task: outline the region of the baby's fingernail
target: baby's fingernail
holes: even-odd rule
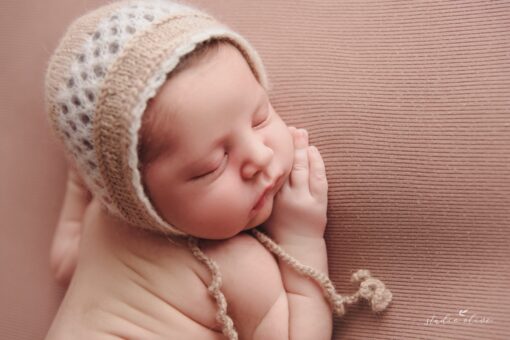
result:
[[[307,135],[304,129],[299,129],[296,131],[295,138],[296,147],[303,148],[307,146]]]
[[[301,131],[302,135],[301,134],[303,142],[303,143],[308,144],[308,133],[306,129],[302,129]]]

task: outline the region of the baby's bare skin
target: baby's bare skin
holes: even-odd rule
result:
[[[46,339],[68,339],[72,335],[72,339],[224,339],[215,319],[217,306],[206,290],[211,278],[208,269],[194,258],[185,245],[173,244],[163,237],[130,227],[104,213],[98,201],[93,200],[86,211],[77,267],[72,281]],[[208,241],[201,244],[203,251],[217,262],[221,269],[224,280],[222,289],[229,304],[229,312],[235,323],[241,339],[255,339],[255,329],[277,300],[285,295],[277,263],[271,255],[251,236],[243,233],[227,241]],[[287,317],[287,309],[270,311],[275,321]]]

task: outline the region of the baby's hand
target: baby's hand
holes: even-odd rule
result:
[[[327,221],[327,195],[328,187],[324,163],[317,147],[308,145],[308,135],[305,129],[288,128],[293,136],[295,149],[293,168],[290,175],[280,190],[276,195],[272,213],[270,217],[263,225],[264,229],[279,243],[293,242],[304,237],[314,239],[323,237]]]

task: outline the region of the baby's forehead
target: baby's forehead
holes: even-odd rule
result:
[[[162,151],[169,151],[174,148],[179,150],[181,143],[198,145],[196,141],[203,138],[207,140],[210,134],[221,133],[223,129],[239,116],[254,109],[257,103],[262,102],[261,98],[265,98],[267,94],[254,75],[248,64],[242,55],[235,47],[226,45],[221,48],[198,63],[190,66],[181,72],[167,78],[155,97],[149,102],[147,111],[144,115],[142,125],[148,125],[147,134],[151,152]]]

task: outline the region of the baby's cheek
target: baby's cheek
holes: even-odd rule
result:
[[[246,184],[241,183],[239,178],[234,178],[233,174],[229,173],[225,173],[223,179],[217,182],[209,198],[209,204],[212,208],[218,219],[221,218],[228,218],[224,215],[235,217],[245,213],[250,197],[247,195],[251,194],[247,190]]]
[[[248,214],[250,209],[249,198],[242,188],[233,183],[225,179],[216,183],[203,196],[199,198],[193,203],[194,206],[196,225],[201,227],[203,233],[209,233],[209,238],[224,238],[232,236],[236,234],[243,229],[247,221]]]

